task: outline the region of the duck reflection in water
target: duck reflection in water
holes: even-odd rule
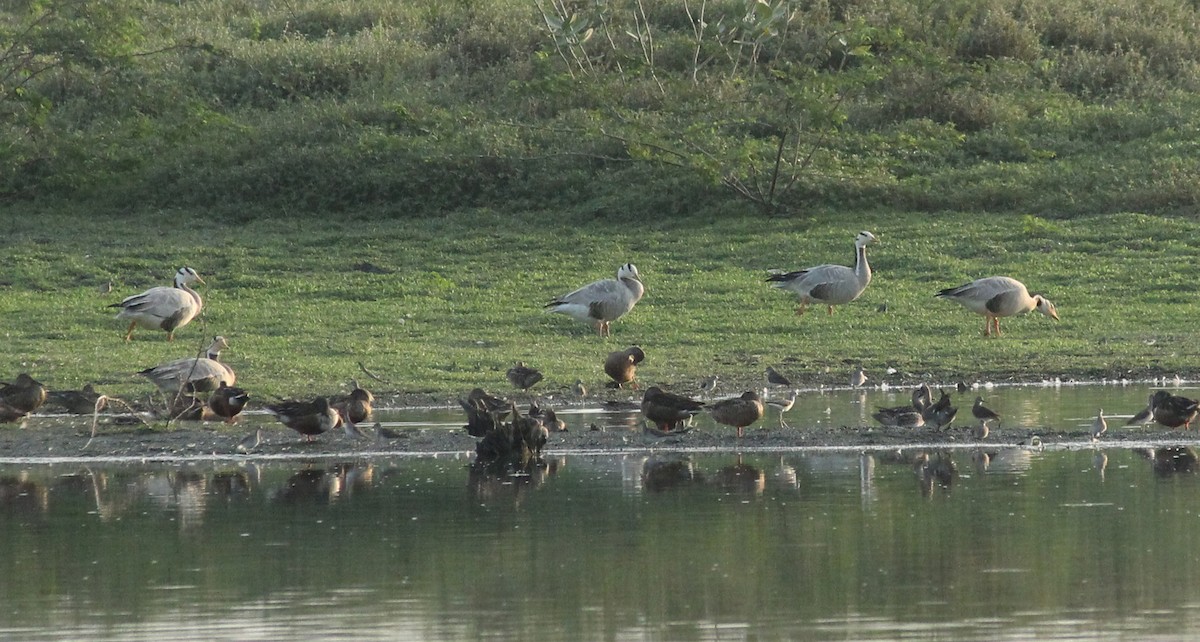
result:
[[[29,479],[25,472],[19,475],[0,477],[0,508],[6,512],[36,514],[45,513],[48,509],[49,492],[45,486]]]
[[[920,491],[923,497],[932,497],[936,487],[940,487],[948,493],[958,476],[957,466],[949,453],[940,451],[932,454],[925,452],[919,453],[914,460],[913,469],[918,479]]]
[[[1197,453],[1193,448],[1185,446],[1165,446],[1156,448],[1138,449],[1137,453],[1150,461],[1155,474],[1162,477],[1166,477],[1178,473],[1195,473],[1198,469]]]
[[[337,475],[315,467],[308,467],[292,474],[281,487],[274,490],[271,495],[273,501],[288,504],[332,503],[341,493],[343,480]]]
[[[562,457],[547,457],[540,464],[532,465],[522,470],[516,470],[506,465],[487,464],[476,461],[468,469],[468,488],[473,499],[486,502],[508,499],[515,505],[520,505],[525,493],[538,488],[566,466],[566,459]]]
[[[687,456],[680,456],[652,457],[643,463],[641,476],[643,489],[650,492],[659,492],[703,481],[703,477],[695,468],[693,461]]]
[[[765,488],[766,476],[764,470],[745,463],[739,454],[736,463],[720,468],[713,477],[714,484],[727,492],[733,492],[761,495]]]

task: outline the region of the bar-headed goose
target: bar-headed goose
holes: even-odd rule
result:
[[[182,390],[186,392],[208,392],[216,390],[222,383],[231,387],[236,381],[236,375],[230,367],[218,361],[220,352],[230,346],[224,336],[216,336],[206,351],[207,357],[179,359],[138,372],[148,378],[160,389],[166,393],[175,394]]]
[[[107,306],[121,308],[116,318],[129,321],[129,326],[125,336],[126,341],[131,340],[134,329],[138,326],[149,329],[160,329],[166,331],[168,340],[173,340],[173,332],[191,322],[201,311],[203,303],[199,294],[188,286],[193,282],[204,283],[196,271],[189,267],[182,267],[175,274],[173,287],[158,286],[139,294],[128,297],[119,303]]]
[[[631,311],[644,294],[645,290],[636,267],[630,262],[619,268],[615,279],[598,280],[553,300],[545,305],[546,311],[564,314],[578,320],[593,325],[601,336],[610,336],[610,323]]]
[[[799,297],[799,306],[796,311],[797,316],[804,314],[809,304],[814,303],[827,306],[828,314],[832,315],[834,306],[848,303],[855,300],[864,292],[870,281],[872,275],[866,254],[866,246],[876,241],[876,237],[868,231],[860,231],[855,239],[856,260],[853,268],[841,265],[827,264],[796,271],[771,275],[766,279],[776,287],[793,292]]]
[[[1000,335],[999,318],[1024,314],[1034,309],[1055,320],[1059,319],[1055,305],[1041,295],[1031,295],[1023,283],[1015,279],[1004,276],[985,277],[957,287],[940,290],[935,296],[955,301],[968,309],[985,317],[985,336],[991,336],[993,328],[996,336]]]

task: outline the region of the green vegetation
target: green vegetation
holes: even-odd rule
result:
[[[0,321],[6,341],[0,377],[26,370],[60,388],[97,380],[125,394],[149,388],[129,373],[203,347],[206,335],[225,334],[234,346],[228,356],[250,389],[277,396],[333,391],[365,364],[400,391],[443,399],[477,384],[503,388],[503,370],[520,358],[547,371],[547,389],[581,378],[598,386],[602,355],[633,342],[648,348],[643,379],[686,386],[710,371],[756,383],[768,362],[811,380],[844,382],[848,359],[914,376],[1027,378],[1195,372],[1195,208],[1200,192],[1200,32],[1197,8],[1179,0],[1094,4],[1083,0],[814,1],[541,0],[206,2],[44,0],[6,4],[1,11],[0,114],[0,205],[7,236],[0,267]],[[764,285],[765,269],[851,261],[851,238],[862,228],[881,235],[871,254],[877,274],[863,299],[833,316],[793,317],[789,297]],[[184,263],[207,278],[206,312],[172,344],[148,331],[126,346],[106,304],[166,281]],[[998,272],[1017,276],[1058,304],[1063,322],[1034,318],[1006,322],[1004,339],[979,340],[983,320],[931,296],[936,289]],[[631,261],[643,272],[649,295],[605,342],[565,318],[542,314],[541,303]],[[106,299],[94,289],[111,278],[118,289]],[[365,261],[392,271],[385,275],[354,269]]]

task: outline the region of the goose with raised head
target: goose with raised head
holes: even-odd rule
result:
[[[1041,295],[1031,295],[1026,287],[1022,282],[1007,276],[993,276],[976,280],[960,286],[940,290],[935,296],[957,302],[969,310],[985,317],[985,336],[1001,335],[999,318],[1020,315],[1035,310],[1055,320],[1060,319],[1054,304]]]
[[[814,303],[827,306],[829,315],[833,315],[833,307],[854,301],[865,291],[871,279],[872,273],[866,256],[866,246],[876,241],[876,237],[868,231],[860,231],[855,239],[856,259],[853,267],[833,264],[821,265],[791,272],[770,275],[766,280],[776,287],[793,292],[798,296],[799,306],[796,311],[796,315],[802,315],[806,312],[808,305]]]
[[[652,386],[645,391],[641,405],[642,413],[662,431],[669,432],[678,429],[682,424],[701,412],[705,404],[686,396],[665,391],[656,386]]]
[[[618,388],[622,388],[629,383],[633,389],[638,389],[635,380],[637,366],[645,359],[645,352],[638,346],[631,346],[625,350],[612,352],[607,356],[603,368],[612,381],[612,385]]]
[[[148,378],[161,390],[167,393],[175,394],[181,390],[185,392],[208,392],[216,390],[222,382],[229,387],[236,383],[236,375],[230,367],[218,360],[221,351],[229,347],[227,340],[222,336],[216,336],[207,349],[205,357],[179,359],[140,371],[139,374]]]
[[[569,293],[556,298],[544,306],[548,312],[564,314],[582,322],[588,323],[595,327],[600,336],[610,336],[610,323],[629,313],[645,293],[638,270],[631,262],[619,267],[615,279],[606,279],[595,281]]]
[[[716,422],[737,428],[737,438],[742,437],[746,427],[761,419],[764,413],[764,407],[760,395],[754,391],[747,391],[737,398],[725,399],[711,404],[706,407],[712,417]]]
[[[180,267],[175,275],[173,287],[160,286],[152,288],[142,293],[128,297],[118,303],[107,306],[121,308],[116,318],[130,322],[125,336],[125,341],[131,341],[134,329],[138,326],[149,329],[160,329],[166,331],[168,340],[173,340],[174,331],[190,323],[201,311],[203,302],[199,294],[189,286],[193,282],[205,283],[192,267]]]

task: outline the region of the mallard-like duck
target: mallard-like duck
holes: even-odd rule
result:
[[[909,405],[887,408],[879,408],[871,415],[877,422],[886,427],[917,428],[925,425],[925,420],[920,411]]]
[[[955,301],[968,309],[985,317],[985,336],[991,336],[994,327],[995,336],[1000,336],[1000,318],[1024,314],[1034,309],[1055,320],[1059,319],[1055,305],[1041,295],[1031,295],[1023,283],[1015,279],[1004,276],[994,276],[979,279],[960,286],[941,290],[935,296]]]
[[[705,405],[703,402],[681,395],[665,391],[656,386],[652,386],[645,391],[641,404],[641,412],[662,431],[671,431],[679,428],[681,424],[700,412]]]
[[[1001,417],[995,412],[989,408],[983,405],[983,397],[977,396],[972,408],[972,415],[977,419],[984,422],[995,420],[998,426],[1001,421]]]
[[[760,395],[754,391],[746,391],[740,397],[721,400],[705,407],[716,422],[737,428],[737,438],[742,437],[746,427],[761,419],[764,413],[764,407]]]
[[[766,381],[770,385],[792,388],[792,382],[785,376],[780,373],[771,366],[767,366],[765,370]]]
[[[367,390],[360,387],[355,382],[353,390],[347,396],[337,399],[332,405],[343,417],[352,423],[357,424],[368,420],[372,413],[373,395]]]
[[[952,398],[944,391],[940,391],[940,396],[938,401],[931,404],[921,412],[926,424],[938,429],[943,429],[949,426],[957,416],[958,408],[951,405]]]
[[[243,411],[249,399],[248,393],[240,388],[232,387],[221,381],[217,389],[210,397],[208,401],[208,408],[217,416],[221,418],[228,424],[233,424],[237,415]]]
[[[509,382],[516,388],[526,391],[543,379],[542,373],[536,369],[528,366],[523,362],[518,362],[506,372],[506,376]]]
[[[0,423],[13,423],[25,418],[27,414],[0,401]]]
[[[1151,395],[1150,404],[1154,420],[1165,427],[1176,428],[1182,426],[1186,429],[1190,429],[1190,424],[1200,412],[1200,402],[1189,398],[1171,394],[1164,390],[1160,390]]]
[[[775,399],[769,400],[765,403],[779,412],[780,428],[789,427],[784,421],[784,414],[793,408],[798,394],[793,390],[786,399]]]
[[[610,377],[617,388],[621,388],[628,383],[636,390],[638,384],[634,381],[637,365],[645,359],[644,351],[639,346],[631,346],[625,350],[611,352],[607,357],[604,363],[604,371]]]
[[[265,408],[282,423],[304,436],[305,441],[312,441],[315,436],[322,434],[337,427],[341,424],[340,416],[325,397],[319,397],[312,401],[286,401],[269,405]]]
[[[550,432],[567,432],[566,422],[558,418],[554,410],[548,407],[544,407],[535,402],[530,405],[528,416],[539,420],[546,429]]]
[[[236,383],[236,375],[230,367],[218,361],[221,351],[228,348],[229,344],[223,336],[216,336],[206,351],[207,356],[200,358],[183,358],[140,371],[139,374],[148,378],[160,389],[166,393],[175,394],[182,389],[186,392],[209,392],[217,389],[221,383],[231,386]]]
[[[101,394],[96,391],[91,383],[87,383],[79,390],[50,390],[47,395],[47,404],[61,407],[71,414],[93,414],[105,409],[107,402],[107,396]]]
[[[23,414],[31,413],[41,407],[47,399],[47,392],[46,387],[26,373],[20,373],[12,383],[0,383],[0,402]]]
[[[1107,423],[1102,408],[1098,410],[1098,414],[1092,423],[1091,430],[1091,439],[1093,442],[1098,441],[1101,436],[1107,431]]]
[[[173,287],[158,286],[139,294],[128,297],[118,303],[107,306],[121,308],[116,318],[129,321],[129,326],[125,337],[125,341],[130,341],[135,327],[139,325],[148,329],[160,329],[166,331],[168,340],[173,340],[174,331],[190,323],[201,311],[203,303],[199,294],[188,286],[193,282],[205,283],[193,268],[181,267],[175,274]]]
[[[600,336],[610,336],[610,323],[630,312],[639,300],[643,297],[645,290],[636,267],[630,262],[619,268],[615,279],[598,280],[553,300],[545,305],[546,311],[564,314],[580,321],[589,323],[596,328]]]
[[[912,406],[923,413],[933,405],[931,388],[926,383],[922,383],[918,388],[914,389],[912,396]]]
[[[832,315],[834,306],[848,303],[858,298],[865,290],[871,279],[871,270],[867,260],[866,247],[878,239],[868,231],[862,231],[855,237],[856,260],[853,268],[840,265],[829,264],[781,274],[773,274],[766,279],[776,287],[793,292],[799,297],[799,306],[796,311],[796,315],[804,315],[810,302],[828,306],[828,315]]]

